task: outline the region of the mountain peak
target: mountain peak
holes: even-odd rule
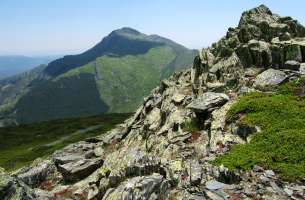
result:
[[[113,31],[112,33],[121,34],[136,35],[141,35],[142,33],[132,28],[128,27],[124,27],[120,29],[118,29]]]
[[[265,21],[268,23],[273,23],[277,21],[279,17],[279,16],[273,14],[271,10],[266,6],[262,4],[262,5],[259,6],[249,10],[245,11],[242,15],[239,23],[239,27],[241,27],[250,24],[257,24],[263,21]]]
[[[261,5],[250,10],[248,12],[260,14],[267,14],[272,15],[272,12],[266,5],[262,4]]]

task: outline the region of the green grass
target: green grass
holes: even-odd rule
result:
[[[29,164],[38,157],[44,157],[51,154],[56,150],[62,148],[67,145],[84,139],[102,134],[111,129],[117,124],[122,122],[131,114],[109,114],[83,118],[75,118],[51,121],[33,124],[16,126],[17,127],[12,127],[0,128],[0,166],[10,171]],[[94,128],[91,130],[82,132],[82,130],[88,129],[89,126]]]
[[[256,164],[268,169],[272,169],[277,172],[282,179],[292,181],[301,180],[305,179],[305,103],[304,99],[305,79],[300,80],[288,83],[280,87],[276,93],[268,94],[255,92],[240,98],[238,102],[232,106],[227,115],[227,120],[232,121],[237,118],[241,118],[241,123],[250,126],[258,125],[262,128],[262,132],[253,135],[251,141],[247,144],[237,145],[233,146],[229,153],[218,158],[213,162],[218,165],[222,164],[231,169],[239,169],[246,170],[250,169]]]

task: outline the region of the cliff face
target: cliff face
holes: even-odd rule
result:
[[[133,117],[107,134],[71,145],[44,160],[38,160],[30,166],[13,173],[13,177],[3,173],[0,184],[0,198],[10,199],[16,196],[21,199],[192,199],[284,199],[292,197],[296,199],[304,199],[304,183],[300,182],[290,183],[282,181],[274,171],[256,166],[247,171],[232,171],[222,166],[216,166],[211,163],[216,157],[229,150],[232,145],[245,143],[251,139],[249,135],[260,132],[260,127],[242,127],[237,123],[230,123],[226,121],[227,112],[240,96],[254,90],[267,91],[286,81],[297,79],[304,73],[305,51],[305,28],[289,17],[281,17],[274,14],[263,5],[248,11],[244,12],[237,28],[230,28],[226,36],[209,48],[203,49],[195,60],[192,68],[175,74],[161,83],[144,101]]]

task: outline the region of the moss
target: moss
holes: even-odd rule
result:
[[[262,128],[262,132],[253,135],[252,140],[247,144],[233,146],[229,153],[216,159],[214,163],[219,165],[223,164],[231,169],[239,169],[246,170],[250,169],[256,164],[263,166],[265,168],[272,169],[277,172],[282,179],[292,181],[305,179],[305,102],[303,96],[295,92],[305,87],[305,79],[299,79],[299,80],[287,83],[279,88],[277,92],[270,94],[255,92],[240,98],[238,102],[232,106],[227,115],[228,122],[240,118],[242,123],[250,126],[258,125]]]

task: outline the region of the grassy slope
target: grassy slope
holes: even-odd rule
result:
[[[102,134],[111,129],[117,124],[123,122],[130,114],[108,114],[104,115],[84,118],[76,118],[52,121],[27,125],[23,125],[15,127],[0,128],[0,166],[10,170],[16,169],[31,163],[35,158],[46,156],[59,149],[71,143],[79,141],[89,137],[91,137]],[[78,130],[88,130],[88,127],[94,127],[87,132],[83,133]]]
[[[93,62],[79,68],[71,70],[63,75],[61,77],[77,76],[82,73],[86,73],[95,74],[97,84],[101,98],[110,108],[107,112],[132,112],[141,103],[143,98],[159,83],[161,76],[161,70],[175,59],[176,55],[172,49],[168,47],[157,47],[149,50],[146,54],[131,56],[131,55],[120,57],[103,56],[98,58]]]
[[[267,168],[275,170],[279,174],[282,179],[291,181],[296,180],[305,179],[305,98],[304,93],[305,85],[305,79],[288,83],[280,88],[275,94],[257,93],[251,93],[241,98],[230,110],[227,116],[229,122],[242,114],[241,122],[249,126],[259,125],[263,131],[254,135],[250,143],[243,145],[235,145],[229,153],[215,160],[215,164],[223,164],[232,169],[236,168],[245,170],[250,169],[253,165],[257,164]]]

